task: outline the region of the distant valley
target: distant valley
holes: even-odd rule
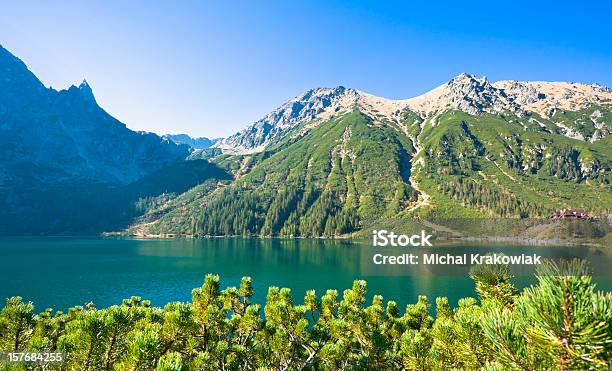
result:
[[[204,149],[209,148],[220,141],[224,138],[216,138],[210,139],[205,137],[201,137],[193,138],[186,134],[167,134],[162,137],[178,144],[185,144],[195,149]]]

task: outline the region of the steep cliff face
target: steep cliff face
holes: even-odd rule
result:
[[[46,176],[40,180],[46,181],[61,180],[68,178],[92,178],[98,181],[128,183],[137,179],[170,163],[184,158],[188,153],[188,148],[149,133],[134,132],[104,111],[97,103],[90,86],[85,82],[61,91],[45,88],[21,61],[0,47],[0,104],[0,147],[3,155],[0,164],[6,175],[23,168],[25,163],[41,169]]]
[[[50,225],[63,225],[59,230],[67,228],[65,216],[81,209],[92,216],[81,222],[86,226],[88,221],[96,223],[96,212],[109,206],[102,203],[90,202],[97,197],[108,197],[107,190],[130,183],[164,167],[183,159],[189,154],[189,147],[175,143],[151,133],[134,132],[106,112],[97,104],[91,88],[85,81],[78,86],[59,91],[45,87],[27,68],[25,64],[5,49],[0,46],[0,187],[2,191],[0,195],[0,232],[20,231],[57,230]]]

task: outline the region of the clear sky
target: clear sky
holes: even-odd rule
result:
[[[0,6],[0,43],[23,60],[45,85],[62,89],[87,78],[100,105],[132,129],[213,137],[229,135],[245,127],[285,101],[313,87],[349,86],[377,95],[392,98],[408,98],[422,93],[463,72],[486,76],[491,80],[503,79],[596,82],[612,87],[612,37],[610,1],[575,2],[521,1],[379,1],[289,0],[280,2],[266,1],[53,1],[4,1]]]

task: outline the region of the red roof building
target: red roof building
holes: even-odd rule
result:
[[[551,215],[550,219],[590,219],[589,215],[585,212],[581,210],[564,209],[564,210],[557,211]]]

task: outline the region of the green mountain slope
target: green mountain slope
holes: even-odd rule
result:
[[[251,170],[231,184],[218,189],[200,203],[200,211],[196,220],[176,222],[183,217],[178,213],[170,213],[150,228],[153,233],[161,232],[184,233],[190,231],[177,229],[175,225],[190,226],[196,234],[219,235],[248,234],[310,236],[345,234],[357,229],[362,222],[397,212],[416,200],[416,194],[409,184],[410,170],[410,153],[415,152],[411,142],[402,132],[386,124],[376,124],[357,110],[325,123],[311,130],[302,132],[300,128],[263,152],[251,157],[245,157],[243,167]]]
[[[355,108],[347,113],[341,113],[323,122],[308,122],[295,127],[260,153],[252,155],[223,155],[212,160],[234,172],[235,180],[202,185],[176,198],[136,228],[141,234],[324,236],[347,235],[369,227],[412,218],[480,218],[493,217],[516,218],[547,218],[555,209],[580,208],[597,215],[607,215],[612,209],[611,179],[612,149],[609,135],[594,142],[569,138],[560,132],[576,122],[576,117],[591,116],[595,109],[605,118],[611,108],[603,106],[579,112],[544,118],[534,114],[522,116],[498,114],[470,115],[453,109],[424,119],[406,108],[393,120]]]
[[[597,214],[607,214],[612,208],[611,178],[612,150],[609,137],[591,143],[566,137],[545,128],[553,125],[550,121],[542,118],[495,115],[471,116],[458,111],[451,111],[427,121],[420,136],[423,141],[423,149],[417,160],[422,158],[423,164],[417,178],[432,195],[432,203],[437,207],[436,214],[443,217],[464,216],[461,212],[455,216],[451,209],[457,204],[481,211],[484,215],[509,217],[547,217],[554,210],[565,208],[581,208]],[[609,113],[609,108],[600,108]],[[536,120],[547,127],[541,126]]]

